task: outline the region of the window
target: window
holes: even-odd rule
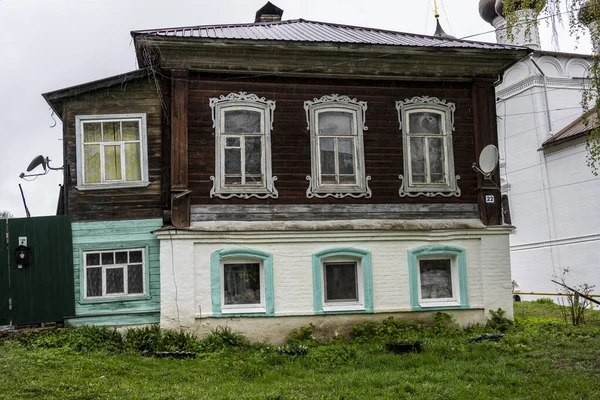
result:
[[[83,253],[83,258],[85,270],[84,278],[85,280],[85,287],[84,291],[86,300],[87,299],[145,295],[145,268],[144,249],[134,249],[130,250],[105,251],[97,252],[87,252]]]
[[[312,175],[307,177],[310,183],[306,193],[308,198],[316,197],[321,198],[331,196],[339,199],[348,196],[358,198],[362,197],[371,198],[371,192],[367,182],[372,178],[365,175],[363,141],[363,131],[368,129],[364,124],[365,115],[367,107],[366,102],[360,101],[344,96],[332,95],[304,102],[308,127],[311,135]]]
[[[420,247],[409,251],[409,272],[411,299],[412,308],[418,310],[428,308],[468,308],[468,300],[465,250],[459,247],[453,246],[434,245]]]
[[[146,114],[127,114],[125,115],[88,115],[76,117],[77,173],[78,189],[96,189],[145,186],[149,185],[148,178],[146,132]]]
[[[358,249],[345,249],[331,249],[322,251],[313,255],[313,282],[314,310],[317,315],[328,312],[360,311],[373,312],[371,265],[371,256],[370,252]]]
[[[245,198],[255,197],[260,198],[278,198],[278,193],[274,186],[274,182],[278,179],[271,174],[271,132],[275,102],[254,95],[241,92],[210,99],[210,104],[213,114],[213,126],[215,130],[215,176],[210,177],[214,184],[209,196],[226,199],[234,197]]]
[[[211,292],[213,312],[213,316],[220,316],[224,314],[251,314],[274,315],[273,274],[273,264],[271,255],[258,250],[246,249],[225,249],[214,252],[211,257]]]
[[[459,197],[461,192],[457,184],[459,176],[454,174],[454,168],[452,134],[454,130],[454,117],[455,105],[433,97],[424,96],[395,102],[399,115],[400,128],[402,132],[404,155],[404,175],[398,176],[402,183],[398,195],[403,196],[415,197],[423,195],[428,197],[441,196],[447,197],[454,196]]]

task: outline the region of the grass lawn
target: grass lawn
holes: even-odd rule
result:
[[[307,399],[600,399],[600,312],[590,314],[587,325],[576,327],[568,326],[562,320],[559,306],[532,302],[515,304],[516,326],[508,328],[500,342],[471,340],[481,334],[508,327],[499,325],[457,332],[454,328],[420,330],[409,324],[398,323],[371,327],[371,337],[364,336],[350,342],[334,341],[324,344],[305,338],[309,349],[306,356],[283,355],[270,345],[250,344],[197,353],[199,358],[179,360],[141,356],[134,352],[93,350],[79,351],[73,342],[81,339],[74,335],[68,344],[62,347],[48,338],[36,341],[0,340],[0,399]],[[424,352],[400,355],[386,352],[385,344],[387,340],[422,339]]]

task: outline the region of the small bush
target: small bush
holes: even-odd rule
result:
[[[496,311],[490,310],[490,315],[491,313],[492,318],[487,322],[486,327],[503,333],[508,331],[514,326],[514,322],[504,317],[506,312],[500,308]]]
[[[371,340],[381,341],[398,340],[408,340],[421,335],[426,331],[425,327],[412,320],[395,319],[391,316],[379,323],[368,321],[355,325],[351,330],[351,335],[357,342],[362,343]]]
[[[548,305],[552,305],[553,306],[557,304],[551,299],[549,298],[539,298],[534,301],[534,302],[538,304]]]
[[[200,342],[201,349],[206,352],[214,352],[224,350],[230,348],[238,348],[247,346],[248,342],[242,334],[233,331],[230,327],[221,327],[219,326],[211,330],[211,333]]]
[[[330,344],[330,345],[319,347],[312,350],[309,356],[314,365],[320,368],[329,369],[332,367],[341,366],[355,361],[357,357],[357,349],[355,345],[339,344]]]
[[[286,343],[302,343],[311,342],[315,340],[313,333],[314,333],[314,324],[310,324],[306,327],[301,327],[298,329],[294,329],[287,335],[286,339]]]
[[[438,335],[450,336],[454,336],[461,332],[459,325],[453,319],[452,315],[446,313],[440,312],[436,312],[433,316],[434,320],[434,324],[433,331]]]
[[[125,334],[125,339],[128,347],[132,350],[140,352],[153,352],[162,351],[161,346],[161,337],[162,335],[160,327],[156,325],[144,327],[128,329]]]
[[[80,352],[103,351],[114,353],[122,352],[125,347],[123,339],[120,333],[113,328],[84,326],[72,329],[64,329],[49,331],[29,331],[17,332],[11,338],[27,346],[39,348],[65,348]]]

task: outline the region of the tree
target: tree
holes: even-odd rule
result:
[[[589,86],[584,92],[582,98],[582,105],[585,111],[595,109],[599,122],[600,118],[600,58],[598,54],[600,49],[600,0],[496,0],[496,8],[501,7],[503,15],[507,22],[508,38],[514,29],[529,29],[534,24],[538,24],[543,21],[553,27],[553,41],[557,42],[556,37],[557,33],[555,27],[567,20],[570,35],[578,41],[585,33],[589,32],[594,52],[591,67],[589,73]],[[587,162],[595,176],[600,173],[600,126],[590,126],[590,132],[588,136],[587,147],[588,151]],[[522,15],[521,10],[533,10],[533,17],[525,20],[526,24],[525,28],[514,26]]]
[[[0,211],[0,219],[8,219],[13,218],[13,214],[10,212],[5,210],[1,210],[3,211]]]

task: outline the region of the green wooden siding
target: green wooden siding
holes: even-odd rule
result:
[[[53,216],[29,218],[9,219],[7,224],[3,219],[0,231],[2,243],[0,254],[0,325],[11,323],[15,325],[33,324],[45,322],[60,322],[74,311],[73,275],[72,261],[71,220],[70,216]],[[19,244],[18,237],[26,237],[30,256],[30,264],[19,268],[15,259],[15,251]],[[8,310],[8,298],[12,299],[12,310]],[[7,228],[9,241],[5,241]]]
[[[153,231],[162,227],[162,219],[78,222],[73,223],[73,257],[75,304],[75,315],[69,318],[67,322],[71,325],[118,325],[155,323],[159,322],[160,302],[160,246],[159,241]],[[138,296],[96,299],[85,299],[84,282],[83,253],[90,251],[133,249],[144,248],[146,264],[145,276],[146,294]]]
[[[9,256],[9,248],[6,244],[5,240],[7,225],[7,220],[0,220],[0,238],[3,242],[0,246],[0,326],[5,325],[9,325],[11,321],[11,313],[9,307],[10,290],[9,279],[9,267],[10,263],[8,258]]]

